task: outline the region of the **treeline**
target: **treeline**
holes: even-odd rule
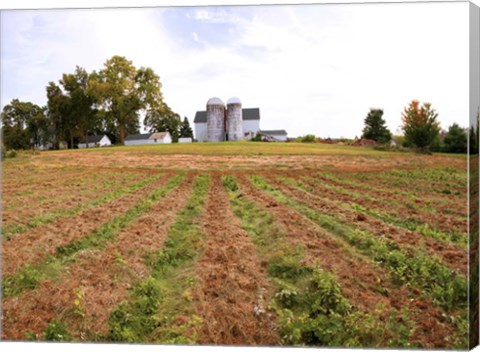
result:
[[[1,115],[3,134],[3,143],[7,149],[31,149],[50,144],[56,150],[63,144],[72,149],[79,143],[86,142],[88,136],[102,134],[106,134],[114,144],[124,144],[124,138],[129,134],[139,133],[140,125],[139,121],[142,113],[145,117],[143,123],[150,132],[169,132],[174,142],[180,137],[193,137],[193,132],[186,117],[182,120],[164,101],[161,91],[160,77],[150,68],[136,68],[132,62],[121,56],[114,56],[105,62],[104,67],[99,71],[88,72],[78,65],[73,73],[64,73],[58,83],[49,82],[46,88],[47,106],[40,107],[30,102],[23,102],[15,98],[4,108]]]
[[[479,115],[477,112],[477,120],[474,127],[464,128],[455,123],[448,127],[448,130],[441,130],[438,119],[438,114],[429,103],[420,104],[418,100],[413,100],[404,110],[401,116],[402,122],[401,128],[404,135],[394,136],[386,126],[386,122],[383,118],[383,110],[372,108],[365,118],[361,138],[372,141],[384,146],[383,148],[409,148],[424,152],[466,153],[468,151],[472,154],[478,154],[479,142]],[[313,142],[332,142],[331,139],[322,140],[310,134],[297,138],[298,142],[310,143]],[[352,144],[358,143],[357,137],[355,141],[344,139],[338,139],[337,142],[345,144]]]
[[[429,151],[434,152],[459,153],[466,153],[470,147],[470,153],[474,154],[478,153],[479,124],[477,114],[477,119],[476,126],[469,129],[461,127],[455,123],[448,127],[448,130],[441,130],[438,118],[438,114],[432,107],[430,103],[421,103],[414,99],[404,110],[401,116],[402,122],[401,128],[403,132],[403,136],[393,136],[386,126],[386,121],[382,118],[384,110],[378,109],[371,109],[364,121],[365,126],[363,130],[362,138],[373,140],[381,144],[389,144],[393,140],[398,147],[413,148],[423,152]],[[470,146],[468,143],[468,134],[470,134]]]

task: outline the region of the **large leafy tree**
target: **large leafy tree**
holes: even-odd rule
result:
[[[425,103],[421,106],[419,101],[413,100],[404,110],[402,117],[403,124],[402,127],[406,142],[418,148],[423,151],[427,150],[438,135],[440,130],[439,124],[437,120],[438,115],[434,109],[433,110],[430,103]]]
[[[179,132],[179,136],[185,138],[192,138],[193,140],[193,131],[191,127],[190,126],[189,121],[187,117],[184,117],[184,119],[182,123],[181,124]]]
[[[387,143],[391,141],[392,135],[386,126],[386,121],[382,118],[383,114],[383,110],[379,109],[371,109],[364,121],[365,126],[363,130],[362,138],[373,140],[379,143]]]
[[[30,119],[27,124],[27,129],[31,146],[31,147],[35,148],[41,145],[45,145],[51,141],[50,130],[50,121],[45,114],[46,110],[46,107],[43,107],[41,113],[37,114]]]
[[[44,114],[44,109],[30,102],[24,102],[17,99],[13,99],[10,104],[6,105],[3,110],[1,115],[4,143],[7,149],[29,149],[34,143],[31,138],[28,127],[32,120],[42,118]]]
[[[452,153],[466,153],[468,146],[468,138],[466,130],[460,127],[458,124],[455,123],[449,127],[448,131],[445,135],[443,141],[444,147],[444,151]]]
[[[73,137],[78,137],[85,141],[88,135],[95,130],[98,125],[98,116],[94,108],[94,98],[89,89],[89,84],[90,76],[85,69],[78,66],[73,74],[63,74],[62,78],[60,81],[66,96],[68,97],[68,129],[71,140],[71,144],[73,144]]]
[[[145,127],[148,127],[150,132],[169,132],[172,138],[172,142],[178,142],[180,125],[181,125],[181,120],[179,115],[171,110],[165,103],[161,108],[149,110],[146,115],[144,121]]]
[[[52,125],[53,131],[53,142],[55,149],[58,149],[59,143],[70,139],[69,108],[70,100],[63,92],[60,86],[50,81],[46,88],[47,98],[47,115]]]
[[[129,133],[137,133],[139,125],[139,115],[141,111],[154,110],[162,106],[163,99],[160,91],[161,87],[159,78],[151,68],[141,68],[137,70],[132,62],[121,56],[114,56],[105,62],[104,68],[91,78],[89,91],[103,110],[105,119],[116,128],[119,143],[123,145],[125,136]]]

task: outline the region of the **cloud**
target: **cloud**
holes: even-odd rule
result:
[[[320,5],[127,9],[14,11],[2,14],[2,106],[14,98],[45,104],[45,87],[48,81],[58,81],[62,73],[74,71],[75,65],[98,71],[107,59],[114,55],[124,55],[137,66],[150,66],[160,75],[166,102],[182,116],[188,116],[192,120],[196,111],[205,108],[206,101],[214,95],[225,100],[232,96],[239,96],[245,107],[260,107],[262,116],[261,127],[265,129],[285,129],[293,136],[312,133],[325,137],[353,136],[361,134],[364,119],[370,107],[383,107],[388,125],[393,132],[399,126],[401,110],[413,99],[430,101],[437,110],[444,128],[455,121],[466,126],[468,109],[468,5],[456,3],[420,4]]]

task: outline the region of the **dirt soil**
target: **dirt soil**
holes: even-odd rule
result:
[[[212,183],[206,203],[205,219],[202,227],[206,237],[204,255],[199,259],[196,270],[200,284],[200,289],[195,293],[196,307],[197,314],[206,322],[198,332],[198,343],[203,344],[255,345],[275,345],[279,343],[279,338],[272,314],[267,312],[255,313],[256,308],[266,312],[266,306],[271,299],[272,289],[267,277],[265,268],[256,254],[256,250],[247,233],[241,229],[239,221],[234,215],[229,203],[228,196],[224,189],[219,175],[215,174],[212,178]]]

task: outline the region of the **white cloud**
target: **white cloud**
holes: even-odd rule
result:
[[[160,75],[166,102],[176,111],[192,120],[196,111],[204,108],[209,97],[218,96],[224,100],[232,96],[239,96],[246,107],[260,107],[262,115],[261,127],[265,129],[284,128],[293,136],[309,133],[327,137],[360,135],[364,119],[370,107],[384,108],[386,121],[393,132],[399,126],[402,108],[415,98],[430,101],[437,110],[444,128],[455,121],[465,126],[468,113],[468,42],[467,4],[418,4],[324,5],[307,6],[171,9],[37,11],[2,14],[2,39],[13,38],[4,43],[2,50],[2,105],[17,97],[45,105],[45,87],[49,80],[58,80],[63,72],[71,72],[77,64],[90,70],[101,69],[103,62],[113,55],[124,55],[137,66],[150,66]],[[178,24],[168,20],[174,13],[178,16]]]

